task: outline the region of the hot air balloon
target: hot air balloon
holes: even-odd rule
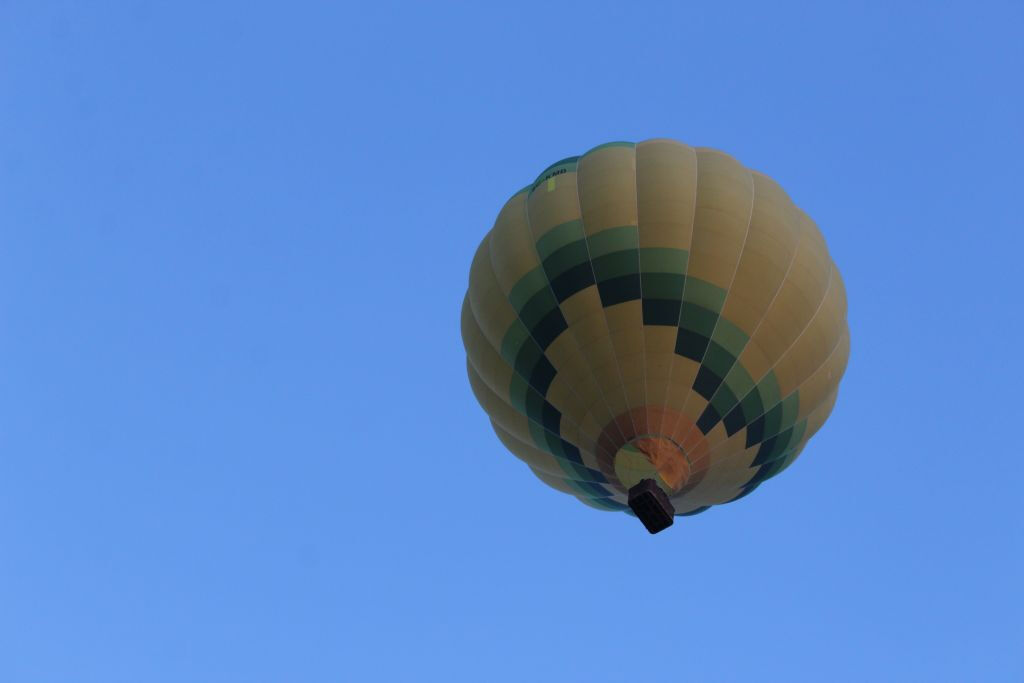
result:
[[[818,227],[773,180],[721,152],[662,138],[635,143],[612,142],[553,164],[506,202],[473,258],[461,320],[470,384],[501,442],[544,483],[598,509],[634,513],[653,534],[672,524],[674,516],[695,514],[742,497],[790,465],[830,415],[849,354],[845,289]]]

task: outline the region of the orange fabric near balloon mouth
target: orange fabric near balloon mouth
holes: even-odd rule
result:
[[[609,479],[622,485],[615,472],[614,462],[619,449],[628,444],[644,454],[666,484],[676,493],[693,488],[702,480],[710,464],[709,447],[704,436],[691,419],[682,413],[659,406],[643,406],[619,415],[603,429],[595,450],[600,469]]]
[[[690,467],[682,450],[676,443],[664,437],[656,436],[645,436],[632,441],[631,444],[646,455],[648,459],[657,471],[659,475],[673,490],[677,490],[685,483],[689,476]]]

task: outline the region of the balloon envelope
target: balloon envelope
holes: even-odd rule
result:
[[[664,492],[675,514],[692,514],[741,497],[791,464],[831,412],[850,351],[844,286],[816,225],[773,180],[718,151],[658,138],[638,143],[615,142],[555,163],[507,201],[474,257],[461,318],[471,385],[502,443],[545,483],[601,510],[629,510],[629,491],[652,481]]]

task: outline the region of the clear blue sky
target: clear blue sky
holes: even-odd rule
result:
[[[7,2],[0,13],[0,682],[303,681],[659,681],[1024,681],[1024,448],[1021,435],[1022,255],[1024,8],[1020,3],[620,3]],[[632,517],[589,509],[543,486],[501,447],[468,389],[458,321],[471,256],[504,200],[551,162],[610,140],[652,137],[717,147],[776,178],[820,224],[847,284],[853,353],[835,413],[795,465],[748,497],[649,536]]]

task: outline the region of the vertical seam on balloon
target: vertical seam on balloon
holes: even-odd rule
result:
[[[699,503],[703,505],[719,505],[729,501],[739,491],[748,486],[750,481],[756,474],[756,471],[744,483],[739,485],[737,489],[730,491],[724,500],[712,501],[708,498],[694,495],[699,491],[700,485],[685,494],[685,498],[697,498]],[[827,404],[830,396],[838,392],[838,385],[826,395],[825,399],[816,406],[804,419],[808,421],[814,416],[818,415]],[[718,460],[715,464],[719,466],[728,463],[732,463],[749,449],[745,448]],[[810,437],[805,436],[802,440],[786,450],[801,449],[805,447]],[[711,450],[708,455],[722,448],[728,441]],[[703,495],[711,494],[714,490],[709,488]],[[705,479],[709,483],[712,479]]]
[[[683,287],[680,292],[679,309],[675,326],[675,334],[678,335],[679,327],[682,317],[683,303],[685,296],[687,285],[690,279],[689,273],[692,255],[692,248],[695,231],[695,224],[697,204],[699,193],[698,187],[699,179],[699,160],[696,148],[686,145],[693,154],[694,165],[693,188],[693,209],[690,224],[690,240],[687,246],[686,270],[684,274]],[[673,384],[673,377],[676,355],[673,349],[670,360],[666,382],[668,386],[662,406],[667,414],[669,411],[669,397]],[[670,436],[672,432],[670,431],[663,436]],[[675,423],[678,424],[678,416]]]
[[[536,343],[538,342],[508,299],[509,293],[505,291],[496,275],[494,267],[494,252],[492,248],[492,232],[488,231],[483,242],[486,246],[487,252],[487,265],[491,270],[498,291],[509,304],[516,316],[516,320],[522,323],[531,339]],[[565,440],[562,435],[547,428],[542,421],[531,418],[527,413],[516,408],[511,401],[503,398],[501,392],[489,384],[477,364],[473,362],[472,355],[466,354],[470,362],[479,375],[499,399],[511,407],[513,411],[523,416],[528,422],[536,425],[545,431],[561,440]],[[529,378],[520,373],[514,366],[501,356],[501,350],[484,334],[483,336],[488,345],[510,369],[513,375],[521,378],[531,390],[536,391],[529,383]],[[470,310],[475,323],[483,334],[483,329],[473,308],[471,300]],[[591,453],[592,464],[583,463],[587,467],[594,470],[597,463],[596,453]],[[577,427],[582,426],[570,418],[566,418],[567,422]],[[578,444],[572,444],[581,450],[581,458],[586,449],[580,448]],[[565,416],[560,410],[560,415]]]
[[[754,337],[761,324],[767,316],[767,314],[772,308],[779,294],[782,290],[788,278],[794,264],[801,245],[802,240],[807,233],[805,230],[800,230],[797,239],[797,244],[795,245],[784,275],[771,300],[759,319],[750,334],[746,344],[744,344],[744,349]],[[714,462],[711,456],[729,441],[725,440],[720,446],[710,449],[707,454],[710,467]],[[710,405],[721,389],[721,387],[719,387],[708,402]],[[683,499],[690,495],[693,491],[686,491],[679,499]],[[794,212],[799,211],[790,201],[790,206]],[[739,355],[737,355],[733,365],[739,364]],[[799,224],[800,216],[797,214],[797,225],[799,230],[800,222]],[[725,305],[723,301],[722,310],[724,314]],[[742,398],[737,400],[737,406],[742,400]],[[756,390],[757,383],[755,380],[754,386]],[[764,376],[768,376],[766,371]],[[725,378],[723,377],[723,383]],[[692,426],[690,431],[692,432]]]
[[[748,241],[754,206],[756,199],[756,188],[752,174],[747,168],[736,161],[737,165],[741,166],[750,180],[751,197],[747,223],[743,242],[739,251],[733,273],[728,285],[712,330],[708,337],[708,344],[698,364],[698,374],[710,350],[713,339],[719,323],[723,316],[728,298],[736,278]],[[696,421],[682,438],[681,442],[684,443],[696,427]],[[695,391],[692,386],[686,402]],[[672,431],[674,432],[679,420],[678,415]],[[710,404],[710,397],[707,403]],[[686,404],[684,401],[684,409]]]
[[[538,237],[532,228],[529,212],[529,193],[523,205],[523,210],[529,236],[546,284],[560,311],[562,310],[561,303],[556,295],[544,265],[538,246]],[[589,360],[585,355],[575,332],[566,319],[567,325],[565,332],[570,332],[578,354],[584,361],[592,379],[600,394],[610,420],[614,422],[615,417],[603,389]],[[569,386],[575,395],[579,396],[574,385]],[[596,449],[593,453],[595,461],[599,460]],[[576,425],[582,428],[582,420],[587,414],[581,416],[581,423]],[[579,167],[577,163],[576,175],[579,176]],[[582,228],[582,211],[580,211],[581,230]],[[583,449],[580,444],[574,444],[579,448]],[[591,404],[585,404],[588,410]],[[595,449],[598,445],[594,443]]]
[[[837,272],[835,266],[830,261],[829,279],[823,295],[814,312],[802,330],[788,347],[783,351],[772,365],[761,377],[765,377],[777,367],[779,362],[784,359],[804,335],[814,322],[828,298],[828,295],[831,290],[833,282],[833,273]],[[831,351],[826,355],[826,359],[813,371],[807,377],[813,376],[814,372],[825,364],[834,352],[842,338],[843,335],[841,331],[834,343]],[[712,459],[709,463],[709,468],[717,464],[721,465],[727,462],[731,462],[741,454],[746,453],[749,449],[745,448],[737,452],[732,456],[728,456],[716,464]],[[784,400],[786,396],[780,396],[779,402],[773,405],[754,418],[754,420],[766,414],[773,407]],[[754,388],[740,399],[740,402],[753,391],[756,390],[757,383],[755,382]],[[730,440],[727,440],[720,444],[719,448]],[[800,385],[797,385],[794,391],[798,390]]]
[[[467,352],[467,360],[469,364],[481,380],[498,400],[506,404],[517,414],[522,416],[528,423],[532,423],[547,432],[559,438],[564,440],[563,436],[547,428],[543,423],[532,418],[503,397],[500,390],[490,382],[478,363],[476,363],[473,355]],[[480,330],[483,341],[510,369],[513,374],[525,379],[500,356],[500,352],[488,338],[484,335],[480,324],[470,305],[470,311],[475,323]],[[552,453],[548,452],[551,457],[560,460],[564,459]],[[580,426],[571,419],[567,421],[576,426]],[[597,469],[588,464],[583,463],[589,469]],[[509,429],[503,425],[504,430],[509,431]],[[493,420],[494,416],[488,415]]]
[[[643,409],[649,413],[649,401],[647,381],[646,348],[646,332],[643,317],[643,273],[640,246],[640,229],[638,174],[638,145],[634,145],[633,150],[634,190],[634,213],[636,220],[637,260],[638,286],[640,294],[639,304],[640,308],[641,359],[641,377],[643,389]],[[648,417],[648,428],[650,427]]]
[[[516,318],[523,326],[526,330],[529,337],[540,349],[540,344],[529,327],[522,318],[519,311],[511,303],[509,296],[510,293],[505,291],[497,277],[495,277],[497,284],[498,282],[499,289],[509,303],[511,307],[515,312]],[[568,441],[560,432],[555,432],[549,429],[542,423],[532,419],[527,415],[523,414],[529,420],[551,434],[557,437],[561,440]],[[565,419],[568,424],[577,427],[578,432],[582,426],[580,423],[570,417],[559,409],[560,419]],[[531,242],[533,242],[532,229],[530,229],[527,205],[524,200],[524,215],[527,221],[527,229]],[[490,242],[488,246],[489,262],[493,271],[494,268],[494,251],[490,247]],[[517,374],[526,381],[528,386],[535,391],[536,391],[529,383],[529,378],[522,375],[517,372],[514,366],[512,366],[513,373]],[[550,363],[550,359],[547,356],[546,349],[541,348],[543,358]],[[581,457],[583,452],[587,452],[587,449],[583,448],[578,444],[570,442],[581,451]],[[596,453],[590,453],[593,457],[593,465],[597,466],[597,460]],[[578,395],[574,387],[570,386],[570,389],[574,395]],[[548,403],[546,394],[541,397]],[[589,464],[585,465],[591,469],[595,469]],[[541,267],[543,272],[542,264],[538,267]],[[556,377],[558,372],[556,367]],[[554,367],[553,362],[551,367]]]
[[[589,247],[589,240],[587,236],[585,222],[580,195],[580,180],[582,176],[580,170],[587,153],[580,157],[577,167],[576,182],[576,194],[584,240],[584,246],[587,252],[587,256],[598,292],[600,302],[600,290]],[[617,352],[611,338],[611,332],[603,302],[601,302],[601,310],[608,334],[608,341],[612,348],[615,365],[619,380],[619,387],[622,392],[627,415],[633,427],[634,435],[637,431],[636,426],[628,400],[628,395],[626,394]],[[613,415],[612,419],[617,429],[617,416]]]
[[[603,496],[587,496],[598,498],[613,498],[621,493],[609,489],[607,485],[599,481],[595,481],[573,478],[567,478],[567,473],[563,471],[559,472],[553,472],[536,468],[531,464],[520,458],[516,457],[534,472],[539,471],[552,478],[568,482],[581,482],[591,486],[599,487],[606,490],[607,495]],[[505,434],[507,438],[518,444],[549,457],[547,453],[526,442],[499,425],[497,428],[502,430]],[[500,441],[508,450],[512,450],[504,442],[501,435],[497,435]]]
[[[786,453],[800,453],[813,435],[807,433],[806,426],[812,417],[818,414],[827,407],[830,412],[835,403],[830,404],[830,400],[833,396],[837,397],[839,387],[838,382],[835,387],[808,413],[802,421],[805,426],[805,431],[798,442],[790,445],[778,456],[772,460],[755,466],[752,461],[748,468],[757,468],[751,476],[740,488],[741,490],[749,486],[762,470],[762,469],[788,457]],[[830,361],[841,344],[837,342],[829,353],[826,361],[817,368],[808,377],[812,376]],[[777,436],[787,430],[782,430],[771,437]],[[841,341],[844,335],[840,334],[839,341]],[[757,485],[768,479],[764,478]],[[793,424],[799,424],[800,419]]]
[[[742,352],[753,339],[756,333],[772,308],[779,294],[782,290],[788,278],[794,264],[802,242],[804,237],[808,232],[802,229],[797,236],[797,242],[794,248],[785,272],[769,303],[766,307],[749,335],[747,341],[736,357],[730,370],[737,365],[739,365],[739,359]],[[708,405],[712,404],[714,400],[718,395],[721,390],[726,378],[722,377],[722,385],[720,385],[708,400]],[[798,229],[801,218],[797,213]],[[725,302],[723,302],[722,311],[724,314],[725,306]],[[797,211],[796,207],[792,205],[793,212]],[[736,405],[739,405],[742,399],[738,399]],[[755,389],[758,382],[754,382]],[[691,433],[693,428],[690,429]]]
[[[822,362],[813,370],[808,375],[794,391],[798,391],[800,386],[802,386],[806,380],[812,377],[820,370],[824,367],[834,358],[835,354],[841,346],[842,339],[844,334],[840,333],[828,354]],[[750,448],[743,448],[731,454],[727,454],[724,458],[718,460],[717,462],[712,459],[710,462],[711,465],[720,465],[734,462],[736,458],[747,452]],[[719,451],[732,441],[735,435],[722,442],[717,446],[709,450],[708,455],[710,456],[717,451]],[[804,419],[808,419],[823,405],[824,401],[813,408]],[[773,434],[766,434],[762,442],[770,438],[777,436],[786,430],[780,427],[780,431]],[[753,418],[756,420],[764,415],[777,404],[776,403]],[[692,491],[688,491],[686,495],[693,493],[697,488]],[[838,381],[835,388],[833,391],[838,390]],[[780,359],[786,355],[785,351],[780,358]],[[827,397],[833,392],[829,392],[826,396]],[[806,442],[806,438],[801,440]],[[783,401],[780,399],[779,404]],[[766,371],[765,376],[768,374]]]

